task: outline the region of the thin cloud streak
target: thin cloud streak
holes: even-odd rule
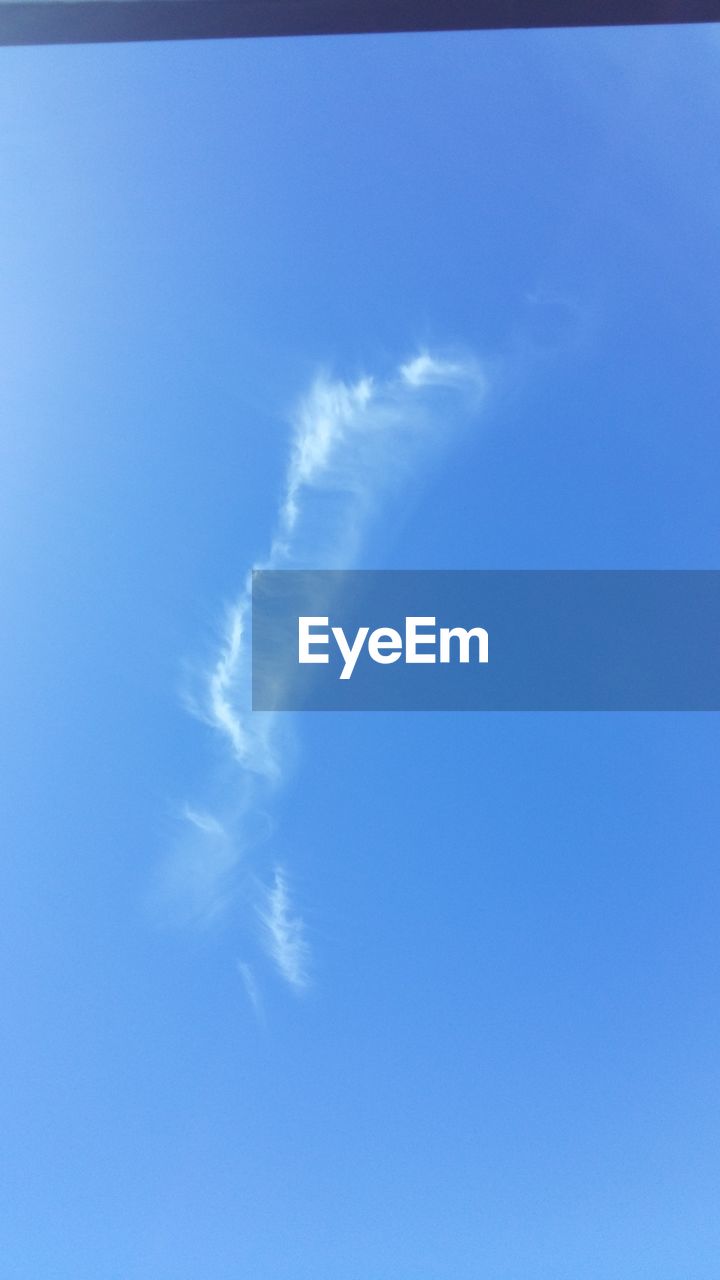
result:
[[[223,837],[225,834],[222,824],[212,815],[192,809],[189,805],[185,805],[183,809],[182,815],[185,820],[200,831],[208,835],[213,835]]]
[[[295,408],[289,461],[268,556],[255,568],[349,568],[357,561],[364,534],[386,495],[399,487],[451,440],[456,423],[475,417],[486,392],[486,376],[476,358],[465,356],[446,357],[422,350],[382,380],[365,375],[352,384],[320,374]],[[247,640],[251,603],[251,575],[247,574],[242,591],[228,610],[216,658],[203,677],[200,696],[191,703],[192,709],[223,741],[242,779],[241,798],[222,819],[187,808],[185,816],[197,836],[206,836],[210,847],[222,844],[222,857],[217,859],[219,909],[226,904],[229,872],[242,861],[252,843],[247,829],[285,775],[287,756],[285,730],[273,713],[250,713],[250,652]],[[307,985],[310,953],[302,921],[291,904],[286,872],[277,868],[270,886],[262,887],[255,908],[266,948],[282,978],[297,992]],[[211,857],[207,877],[189,876],[191,893],[199,879],[205,898],[213,894]],[[202,915],[212,919],[217,911],[206,900]]]
[[[426,351],[420,353],[411,360],[400,366],[399,372],[402,379],[409,387],[422,388],[431,386],[442,387],[460,387],[469,382],[474,382],[479,389],[485,390],[485,379],[482,369],[474,360],[455,360],[439,358]]]
[[[244,763],[247,747],[241,721],[233,706],[232,699],[242,654],[245,610],[239,601],[230,612],[220,653],[208,680],[208,704],[210,723],[228,738],[234,755],[240,763]]]
[[[237,970],[242,982],[244,989],[249,1001],[259,1021],[264,1023],[264,1010],[259,990],[252,967],[247,962],[237,961]]]
[[[298,991],[307,988],[310,951],[305,935],[305,927],[300,915],[294,914],[291,904],[286,875],[283,868],[276,868],[272,884],[266,892],[264,903],[258,905],[257,912],[262,925],[265,945],[278,970],[288,983]]]

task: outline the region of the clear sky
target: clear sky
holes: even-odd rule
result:
[[[254,561],[391,568],[718,568],[718,287],[720,40],[712,27],[17,49],[0,52],[2,287],[1,691],[2,1204],[0,1280],[717,1280],[720,1251],[720,1020],[718,718],[712,715],[309,714],[259,728],[243,711],[244,582]]]

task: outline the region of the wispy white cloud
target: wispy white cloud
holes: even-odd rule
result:
[[[246,609],[244,600],[239,600],[229,612],[221,648],[207,681],[207,705],[209,722],[228,739],[236,759],[241,763],[245,762],[247,751],[247,743],[241,720],[233,703],[234,694],[243,650],[243,639]]]
[[[183,808],[182,815],[187,822],[205,834],[221,837],[225,836],[224,828],[218,819],[212,815],[205,812],[195,810],[186,804]]]
[[[258,985],[251,965],[243,961],[237,961],[237,969],[247,996],[256,1015],[261,1022],[264,1022],[264,1012],[263,1005]]]
[[[438,357],[424,350],[401,366],[399,371],[402,381],[410,387],[417,389],[429,387],[471,387],[484,392],[486,384],[484,374],[479,364],[473,359],[451,359]]]
[[[265,714],[248,715],[250,674],[249,661],[249,647],[245,642],[248,621],[250,616],[250,580],[249,576],[243,593],[228,611],[217,657],[204,678],[205,690],[199,709],[199,716],[225,739],[235,761],[242,769],[271,781],[278,778],[279,769],[271,723]],[[192,708],[198,712],[198,703],[193,701]]]
[[[385,378],[362,376],[352,383],[319,374],[293,411],[290,455],[269,552],[257,568],[348,568],[357,562],[364,534],[382,501],[450,440],[458,422],[474,418],[486,391],[485,371],[474,357],[420,351]],[[240,773],[242,786],[221,820],[189,807],[183,816],[198,840],[207,842],[206,874],[200,874],[195,853],[175,867],[175,879],[186,876],[188,893],[200,893],[203,903],[201,918],[213,918],[227,903],[231,877],[253,842],[249,833],[257,811],[267,803],[268,795],[284,779],[288,747],[277,716],[272,713],[250,713],[249,631],[251,574],[247,575],[238,597],[228,609],[216,655],[204,675],[192,708],[218,735]],[[308,983],[310,951],[301,917],[291,905],[286,874],[279,868],[254,905],[266,948],[281,976],[297,991]]]
[[[272,883],[265,893],[264,900],[257,906],[257,913],[262,925],[264,945],[280,973],[289,984],[297,990],[302,990],[308,985],[309,975],[310,950],[306,939],[304,921],[292,908],[286,875],[282,868],[276,868]]]
[[[332,479],[337,462],[338,449],[358,427],[375,396],[373,379],[365,377],[351,385],[323,378],[316,380],[309,395],[300,402],[297,413],[291,458],[287,478],[285,496],[281,507],[279,536],[282,543],[274,542],[280,555],[287,555],[291,550],[288,540],[292,535],[300,514],[300,498],[302,491]]]

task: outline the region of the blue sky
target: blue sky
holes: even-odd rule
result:
[[[274,726],[280,785],[231,750],[207,696],[250,565],[272,554],[301,441],[318,428],[318,387],[331,399],[332,482],[358,474],[350,506],[310,474],[301,488],[303,530],[290,555],[381,568],[716,568],[718,539],[718,35],[712,28],[385,37],[1,51],[3,283],[2,582],[2,924],[4,1201],[0,1274],[14,1280],[478,1280],[716,1280],[718,1248],[718,726],[714,715],[321,715]],[[393,407],[392,447],[352,449],[337,431],[337,404],[366,378]],[[443,402],[398,394],[402,368],[422,355],[473,374]],[[219,821],[231,876],[214,875],[218,846],[182,814]],[[299,982],[282,962],[283,945],[302,946]]]

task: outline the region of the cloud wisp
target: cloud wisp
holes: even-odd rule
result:
[[[350,568],[357,564],[363,538],[388,496],[409,481],[454,435],[457,424],[475,419],[486,393],[486,380],[481,363],[468,355],[447,357],[422,350],[381,380],[367,375],[349,383],[320,373],[293,412],[290,455],[268,554],[255,568]],[[192,700],[192,711],[214,731],[235,771],[231,801],[220,805],[221,816],[186,806],[183,815],[185,835],[167,868],[173,892],[187,892],[189,914],[199,921],[215,919],[243,889],[261,940],[280,977],[295,991],[302,991],[310,981],[311,956],[305,925],[292,904],[286,868],[275,865],[269,885],[261,883],[245,864],[265,820],[273,793],[283,781],[288,757],[287,732],[274,712],[250,712],[250,570],[236,600],[228,607],[216,654],[201,678],[199,694]],[[248,965],[238,967],[252,1003],[258,1008],[257,987]]]
[[[295,989],[301,990],[308,985],[310,954],[304,922],[300,916],[295,913],[291,903],[286,874],[282,867],[276,867],[272,883],[266,892],[264,901],[257,906],[257,913],[263,928],[263,938],[267,951],[283,978]]]

